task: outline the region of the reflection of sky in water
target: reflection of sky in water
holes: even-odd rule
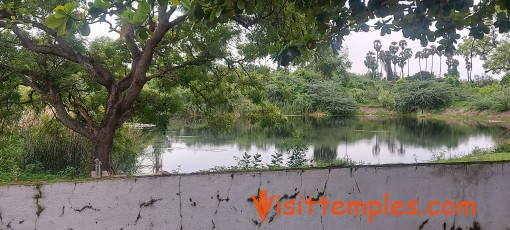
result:
[[[274,152],[282,152],[283,144],[295,130],[304,130],[309,146],[307,158],[317,160],[328,160],[345,158],[347,156],[354,161],[369,164],[428,162],[438,155],[446,157],[459,156],[469,153],[476,148],[489,148],[493,146],[496,138],[502,138],[510,132],[502,127],[484,125],[474,122],[406,119],[397,119],[375,118],[379,120],[365,120],[360,117],[356,120],[315,120],[295,119],[291,120],[281,129],[275,132],[271,132],[245,123],[240,123],[234,127],[233,132],[219,137],[211,135],[207,130],[196,128],[192,129],[186,126],[178,126],[167,131],[166,136],[158,133],[159,137],[154,139],[154,146],[148,147],[140,165],[147,165],[142,171],[148,173],[152,172],[152,167],[156,162],[161,165],[163,170],[171,172],[177,169],[181,172],[192,172],[209,169],[218,166],[232,166],[237,164],[234,156],[240,156],[245,152],[252,154],[261,153],[263,163],[269,163]],[[152,155],[153,151],[161,153],[160,163]],[[147,131],[156,135],[157,131]]]
[[[404,144],[401,146],[399,141],[394,138],[392,140],[381,138],[377,139],[375,136],[370,139],[363,139],[346,144],[340,140],[336,148],[337,152],[337,158],[342,158],[348,155],[348,157],[355,161],[361,161],[367,164],[404,163],[426,162],[433,159],[433,154],[444,153],[446,157],[466,154],[470,152],[475,148],[489,148],[493,146],[494,141],[492,136],[483,134],[474,134],[472,136],[461,138],[457,147],[448,147],[445,145],[438,147],[426,147]],[[163,149],[162,160],[163,170],[167,171],[171,171],[179,168],[180,172],[191,172],[208,169],[218,166],[228,166],[237,165],[234,156],[239,156],[245,152],[252,154],[258,153],[262,154],[262,160],[265,164],[270,162],[271,154],[274,154],[277,150],[274,144],[259,144],[261,143],[240,146],[232,140],[217,144],[187,144],[188,138],[197,138],[178,136],[171,140],[171,148]],[[307,154],[309,159],[313,159],[314,146],[310,144]],[[374,155],[374,145],[379,142],[379,153]]]

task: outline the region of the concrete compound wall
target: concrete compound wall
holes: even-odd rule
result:
[[[0,187],[0,229],[193,229],[399,229],[458,229],[476,229],[477,222],[482,229],[510,229],[510,162],[504,163],[437,165],[416,165],[366,166],[351,168],[342,168],[254,172],[221,173],[116,179],[74,183],[74,182],[37,185],[13,185]],[[424,211],[426,202],[433,200],[472,200],[476,202],[477,215],[468,217],[456,215],[423,215],[407,216],[383,215],[375,216],[371,224],[366,216],[330,215],[321,216],[321,208],[314,207],[313,215],[309,216],[306,207],[302,216],[276,215],[273,208],[262,223],[250,195],[257,194],[260,189],[267,189],[270,194],[282,194],[282,201],[298,198],[299,194],[316,198],[324,195],[330,200],[383,200],[386,192],[391,200],[407,201],[417,199],[420,203],[417,208]]]

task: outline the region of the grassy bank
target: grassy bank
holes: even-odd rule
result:
[[[498,153],[491,152],[487,153],[474,153],[461,157],[455,158],[443,159],[435,161],[437,163],[444,163],[463,162],[476,162],[497,161],[510,161],[510,153],[508,152],[504,152]]]
[[[433,162],[438,163],[466,162],[476,162],[499,161],[505,161],[510,160],[510,141],[502,141],[497,143],[495,147],[491,149],[474,149],[470,154],[463,156],[456,156],[448,158],[444,158],[440,156]]]
[[[495,122],[510,123],[510,112],[484,111],[479,111],[471,109],[452,107],[445,109],[430,111],[426,112],[423,114],[413,113],[407,114],[403,114],[395,111],[380,107],[360,107],[355,115],[362,116],[371,116],[394,117],[419,117],[435,119],[442,120],[466,120],[488,122]]]

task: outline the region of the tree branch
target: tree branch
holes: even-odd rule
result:
[[[83,56],[75,51],[60,37],[56,33],[56,32],[41,24],[36,22],[28,21],[30,23],[35,27],[42,30],[49,35],[56,39],[57,43],[50,46],[46,46],[38,45],[29,37],[28,33],[24,31],[17,25],[13,25],[12,28],[13,31],[20,41],[22,46],[36,53],[43,54],[47,54],[56,56],[64,58],[68,60],[79,64],[89,71],[97,82],[102,85],[108,88],[113,83],[114,79],[113,75],[101,65],[93,60],[89,58]]]
[[[205,63],[211,59],[208,58],[203,58],[205,59],[201,59],[183,62],[182,64],[171,66],[166,68],[161,71],[156,73],[146,77],[148,78],[146,79],[150,80],[155,78],[159,78],[163,77],[167,74],[171,72],[175,71],[179,69],[182,69],[189,66],[197,66],[201,64]]]

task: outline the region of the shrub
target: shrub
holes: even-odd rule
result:
[[[420,71],[422,72],[418,72],[413,75],[406,78],[408,80],[431,80],[435,79],[435,75],[430,72],[426,71]]]
[[[306,158],[306,153],[308,149],[308,144],[304,135],[302,131],[295,131],[291,140],[285,142],[285,151],[287,152],[288,156],[287,166],[290,167],[299,167],[306,166],[308,162]]]
[[[23,149],[23,144],[21,140],[16,138],[12,136],[7,136],[9,137],[4,137],[0,138],[2,145],[0,148],[0,173],[4,173],[16,175],[20,172],[19,161],[20,161],[21,153]]]
[[[460,80],[458,76],[453,75],[449,75],[445,77],[445,83],[446,83],[451,86],[456,87],[460,85]]]
[[[351,92],[355,101],[358,103],[367,103],[368,101],[368,97],[369,97],[368,93],[364,90],[356,88],[352,89],[351,88]]]
[[[506,86],[502,86],[504,87],[501,87],[500,91],[495,94],[494,98],[495,104],[495,108],[499,111],[506,111],[510,110],[510,89]]]
[[[506,73],[508,74],[505,74],[502,78],[500,82],[500,84],[506,86],[510,86],[510,73]]]
[[[394,94],[386,90],[381,90],[380,94],[379,92],[378,100],[384,108],[393,109],[395,108],[396,103]]]
[[[494,83],[496,83],[496,81],[492,76],[484,74],[485,75],[476,75],[473,77],[473,81],[474,85],[479,86],[485,86],[490,85]]]
[[[497,143],[495,149],[494,147],[494,152],[498,153],[503,152],[510,153],[510,141],[506,140],[507,141],[502,141]]]
[[[439,83],[434,81],[409,81],[407,82],[403,82],[397,86],[396,109],[402,112],[414,112],[420,109],[434,109],[443,107],[451,103],[453,96],[451,87],[443,83]]]
[[[485,98],[478,98],[480,99],[476,99],[473,103],[475,109],[478,110],[488,110],[492,108],[493,107],[493,103],[492,100]]]
[[[340,116],[348,116],[354,114],[357,108],[354,100],[350,94],[349,94],[347,89],[341,86],[337,83],[331,83],[320,83],[315,85],[311,87],[311,95],[313,103],[313,107],[316,109],[321,109],[333,115]]]

